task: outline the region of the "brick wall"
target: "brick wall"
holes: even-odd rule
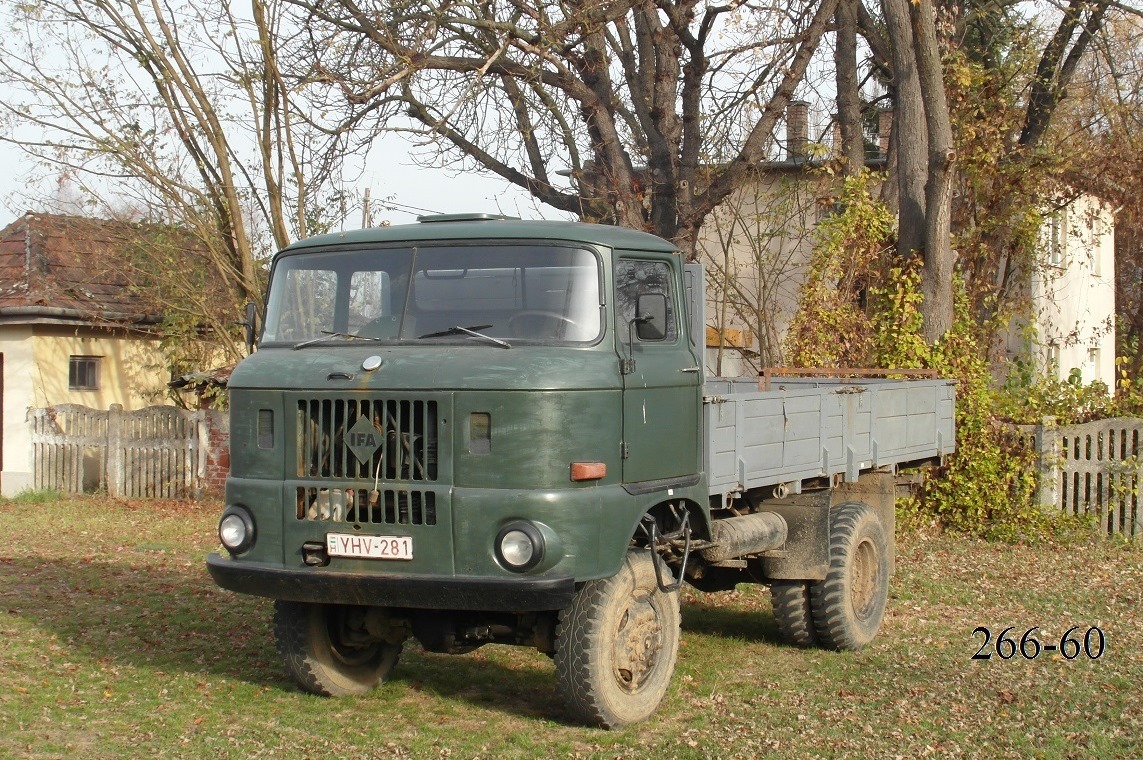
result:
[[[207,438],[205,448],[206,457],[205,472],[202,482],[203,490],[213,494],[222,495],[224,491],[225,481],[230,469],[229,430],[229,413],[216,410],[209,410],[206,424]]]

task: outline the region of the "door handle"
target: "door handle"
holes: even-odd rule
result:
[[[701,367],[696,366],[694,367],[689,367],[680,369],[679,371],[685,373],[696,373],[701,371]]]

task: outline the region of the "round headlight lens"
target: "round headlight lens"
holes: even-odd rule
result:
[[[220,524],[219,531],[220,538],[223,545],[229,549],[236,549],[244,543],[247,535],[245,522],[236,514],[230,514],[223,518]]]
[[[232,507],[224,513],[219,523],[218,530],[219,538],[224,547],[232,554],[236,554],[248,549],[254,542],[254,525],[251,516],[243,508]]]
[[[514,567],[522,567],[528,564],[535,552],[535,548],[527,534],[520,530],[510,530],[501,538],[500,547],[501,555],[506,563]]]
[[[514,572],[521,572],[531,569],[540,563],[543,558],[545,546],[543,537],[539,529],[533,524],[523,521],[516,521],[506,525],[499,531],[496,541],[496,553],[502,566]]]

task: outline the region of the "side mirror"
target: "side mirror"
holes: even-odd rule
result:
[[[245,319],[243,323],[245,330],[245,340],[248,354],[253,353],[257,334],[257,310],[256,305],[252,302],[248,302],[245,307]]]
[[[666,338],[667,322],[667,302],[665,294],[640,294],[637,300],[635,323],[636,327],[636,334],[640,341],[661,341]]]

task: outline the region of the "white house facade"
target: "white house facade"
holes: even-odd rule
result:
[[[1109,206],[1093,196],[1081,195],[1060,206],[1046,216],[1041,236],[1041,258],[1029,284],[1035,330],[1028,340],[1044,372],[1061,380],[1077,375],[1084,384],[1100,380],[1113,389],[1115,377],[1115,289],[1114,216]]]

